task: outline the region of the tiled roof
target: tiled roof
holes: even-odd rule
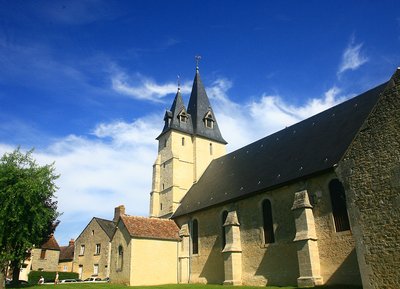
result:
[[[71,245],[67,246],[61,246],[60,248],[60,252],[59,261],[72,261],[74,256],[74,245]]]
[[[112,221],[95,217],[94,218],[98,223],[100,226],[108,236],[110,239],[110,241],[114,233],[116,226],[116,224]]]
[[[247,197],[253,194],[284,185],[290,182],[331,169],[339,162],[374,106],[387,83],[385,83],[358,96],[298,123],[266,137],[224,156],[212,161],[197,183],[192,186],[182,200],[173,217],[176,217],[230,201]]]
[[[41,246],[41,249],[56,250],[60,250],[60,248],[54,236],[55,235],[51,235],[49,239]]]
[[[167,219],[149,218],[145,217],[133,216],[121,216],[121,219],[128,231],[131,237],[146,238],[154,239],[175,240],[179,240],[179,229],[175,222],[171,220]]]

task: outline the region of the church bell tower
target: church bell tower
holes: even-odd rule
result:
[[[216,119],[204,87],[200,77],[198,63],[193,84],[190,98],[187,110],[184,104],[179,86],[170,110],[167,110],[164,116],[164,127],[161,133],[157,138],[158,142],[158,155],[153,167],[153,174],[152,189],[150,201],[150,217],[169,218],[175,211],[179,205],[181,200],[189,189],[201,176],[212,160],[226,154],[226,146],[227,142],[222,138]]]

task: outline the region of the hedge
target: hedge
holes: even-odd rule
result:
[[[56,272],[42,271],[31,271],[28,276],[28,282],[32,284],[37,284],[41,276],[43,276],[46,283],[47,282],[54,282],[56,274]],[[78,273],[74,272],[59,272],[59,280],[68,279],[78,279],[79,275]]]

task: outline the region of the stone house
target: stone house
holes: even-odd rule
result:
[[[111,242],[116,226],[116,222],[120,216],[125,213],[125,206],[120,206],[115,209],[114,220],[107,220],[95,217],[91,220],[78,237],[75,242],[74,259],[73,261],[74,271],[79,273],[79,279],[85,279],[89,277],[96,277],[105,278],[110,276],[110,260],[111,256],[110,254]]]
[[[345,102],[231,153],[225,155],[225,144],[197,69],[187,110],[178,91],[171,108],[164,116],[165,123],[159,141],[158,155],[153,168],[153,181],[149,216],[173,219],[179,226],[182,239],[178,260],[178,283],[204,283],[264,285],[286,285],[313,286],[321,284],[347,284],[362,285],[366,288],[400,288],[399,279],[400,269],[398,248],[400,231],[399,224],[400,120],[400,69],[389,81]]]
[[[52,271],[54,272],[58,270],[58,265],[60,253],[60,248],[53,234],[40,248],[33,248],[31,251],[31,270],[36,271]]]
[[[119,283],[132,286],[143,285],[173,284],[178,282],[178,272],[177,263],[178,247],[180,239],[178,234],[179,230],[177,226],[172,220],[131,216],[122,215],[119,220],[114,234],[112,239],[111,252],[110,277],[113,283]]]
[[[74,257],[74,253],[75,243],[74,239],[70,239],[68,246],[60,246],[60,253],[58,267],[58,271],[61,272],[74,272],[73,261]]]

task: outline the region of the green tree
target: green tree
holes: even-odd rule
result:
[[[19,278],[20,267],[27,256],[28,251],[35,246],[39,246],[45,242],[54,231],[59,214],[57,211],[57,203],[54,199],[57,188],[55,181],[59,176],[55,174],[54,164],[41,166],[36,163],[32,156],[33,149],[23,154],[19,148],[10,153],[5,153],[0,160],[0,269],[2,278],[0,278],[0,289],[4,285],[1,281],[4,276],[5,270],[10,266],[13,272],[13,282],[17,282]]]

